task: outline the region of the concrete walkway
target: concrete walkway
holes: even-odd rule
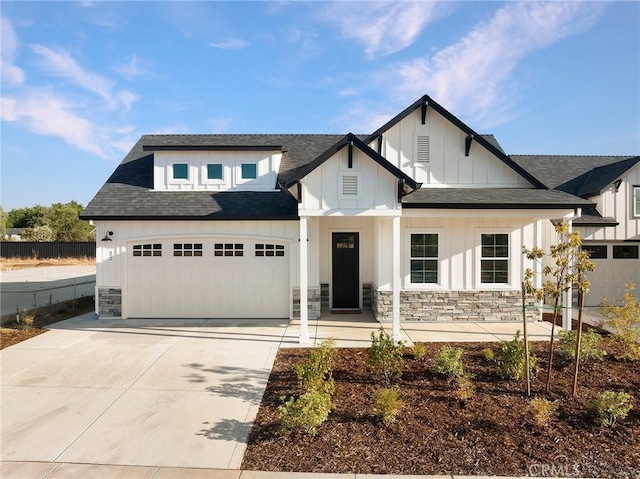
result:
[[[72,478],[76,477],[125,478],[305,478],[319,475],[254,472],[239,470],[250,432],[278,347],[298,347],[299,323],[280,320],[98,320],[92,313],[50,326],[52,331],[1,351],[0,478]],[[402,335],[407,344],[419,341],[495,341],[512,338],[522,323],[443,323],[402,323]],[[311,338],[315,344],[328,337],[336,338],[338,347],[368,347],[371,334],[380,328],[369,311],[359,315],[324,315],[310,323]],[[548,338],[550,325],[546,323],[528,323],[532,340]],[[338,478],[395,477],[346,474],[321,476]]]

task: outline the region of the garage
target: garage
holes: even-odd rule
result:
[[[147,240],[129,243],[127,250],[127,283],[123,300],[123,314],[130,318],[288,318],[290,298],[289,275],[289,246],[286,242],[265,240],[187,238],[189,239]]]
[[[599,306],[603,297],[613,300],[624,295],[625,285],[635,281],[637,288],[640,288],[640,259],[639,254],[640,244],[620,243],[617,244],[585,244],[584,249],[590,251],[590,256],[595,265],[595,271],[589,274],[590,286],[590,291],[585,298],[585,306]],[[635,294],[640,294],[640,290],[636,289]]]

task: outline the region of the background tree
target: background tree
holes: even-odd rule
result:
[[[55,240],[55,236],[53,231],[51,227],[47,225],[41,225],[31,228],[27,228],[21,236],[24,241],[50,242]]]
[[[4,240],[5,239],[6,231],[6,214],[3,209],[1,205],[0,206],[0,240]]]
[[[40,205],[37,205],[32,207],[18,208],[10,210],[6,216],[6,228],[31,228],[42,225],[45,214],[47,208]]]
[[[66,204],[56,203],[49,207],[37,206],[13,209],[6,214],[6,228],[26,228],[24,239],[30,241],[93,241],[95,237],[92,232],[93,228],[88,222],[79,219],[79,215],[84,209],[82,205],[74,200]]]

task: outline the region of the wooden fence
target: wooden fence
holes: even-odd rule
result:
[[[4,241],[0,243],[0,258],[39,258],[43,259],[58,258],[83,258],[81,257],[95,258],[96,254],[96,242],[36,242],[18,241],[6,242]]]

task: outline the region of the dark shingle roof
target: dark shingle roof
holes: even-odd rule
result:
[[[403,198],[403,208],[446,208],[483,209],[487,208],[510,209],[560,209],[587,208],[594,207],[592,202],[563,192],[541,189],[507,188],[423,188]]]
[[[619,224],[614,218],[610,217],[602,217],[596,208],[587,208],[582,211],[582,215],[576,218],[572,221],[574,225],[583,226],[601,226],[599,227],[608,226],[616,226]]]
[[[588,196],[596,194],[640,161],[640,157],[608,156],[540,155],[511,155],[512,159],[522,167],[526,169],[543,183],[546,187],[581,196]]]
[[[175,219],[297,219],[297,203],[286,191],[271,192],[233,191],[220,192],[210,191],[169,192],[153,191],[153,154],[144,148],[184,146],[193,147],[216,146],[279,146],[284,150],[278,182],[282,183],[294,175],[296,171],[310,162],[339,140],[344,135],[144,135],[136,144],[82,213],[83,219],[143,219],[152,218]]]

